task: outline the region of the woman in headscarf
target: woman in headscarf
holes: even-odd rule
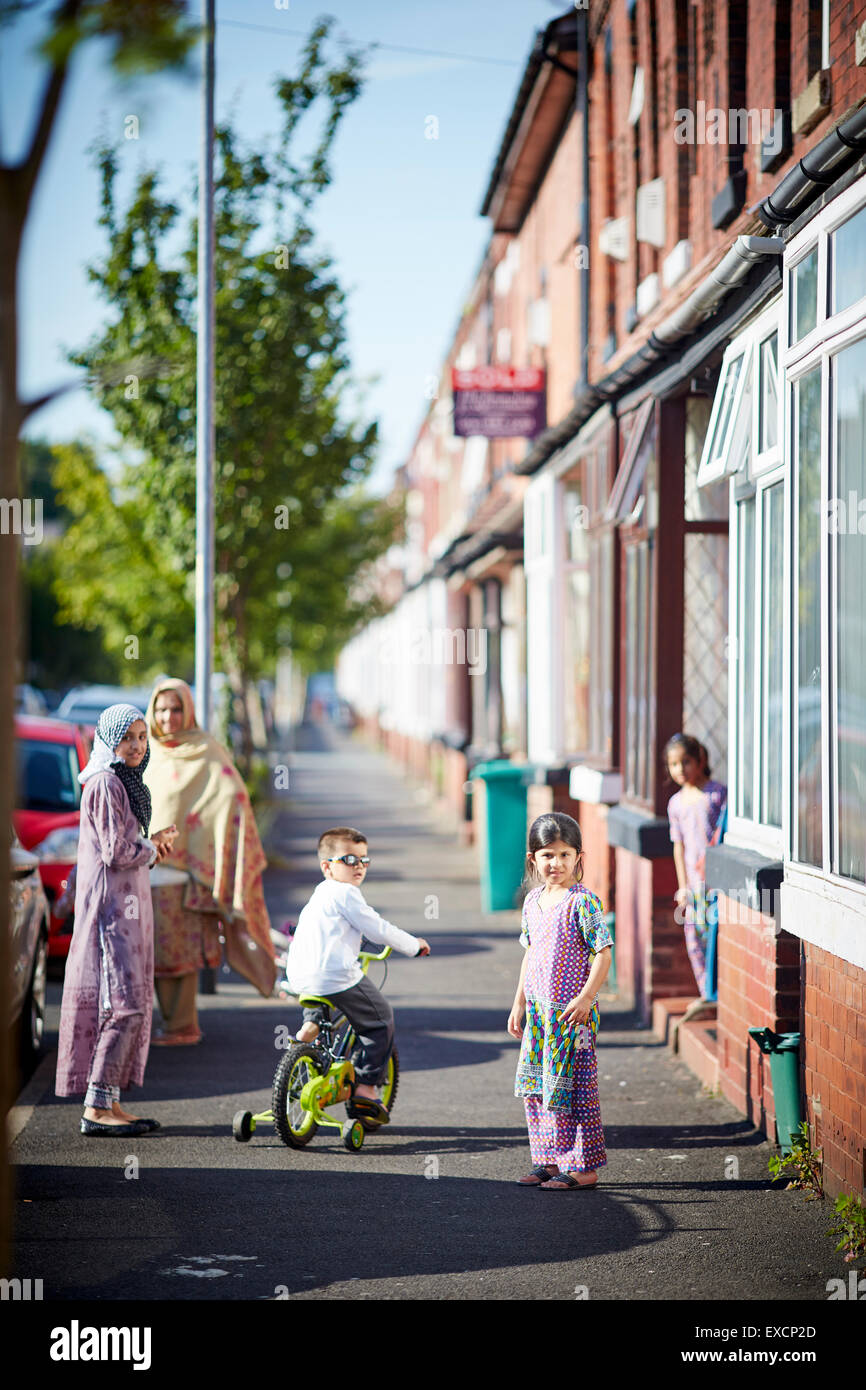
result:
[[[272,993],[276,972],[268,915],[262,888],[262,875],[267,863],[257,830],[248,794],[226,748],[196,724],[192,691],[184,681],[167,678],[156,685],[146,711],[153,755],[147,777],[156,819],[176,822],[179,834],[165,868],[184,872],[186,881],[159,887],[154,894],[156,992],[164,1022],[164,1032],[153,1041],[159,1045],[191,1045],[201,1040],[196,1008],[197,973],[202,964],[215,968],[221,960],[220,936],[224,936],[226,961],[267,997]]]
[[[155,1120],[140,1119],[120,1106],[120,1089],[143,1081],[150,1039],[153,985],[153,925],[148,868],[169,852],[175,833],[173,825],[148,837],[151,820],[151,798],[142,776],[149,759],[147,728],[142,712],[130,705],[116,704],[99,715],[91,759],[78,777],[84,786],[80,811],[80,833],[77,863],[75,927],[67,961],[60,1022],[56,1093],[62,1096],[86,1093],[81,1132],[86,1135],[134,1136],[160,1127]]]

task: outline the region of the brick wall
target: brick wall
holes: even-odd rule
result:
[[[809,1122],[813,1127],[813,1140],[823,1151],[825,1189],[832,1198],[843,1190],[859,1194],[866,1191],[866,971],[804,942],[803,1013],[805,1080]]]
[[[799,1030],[800,966],[800,940],[777,928],[773,918],[751,910],[719,894],[717,1040],[722,1094],[743,1114],[775,1140],[775,1117],[769,1060],[748,1035],[748,1027],[768,1027],[779,1033]]]
[[[671,0],[638,0],[632,20],[624,4],[599,7],[591,18],[590,99],[590,177],[592,292],[590,311],[590,380],[597,380],[639,349],[653,327],[683,301],[741,233],[767,233],[750,208],[770,194],[783,177],[866,93],[866,65],[856,66],[854,35],[866,18],[866,0],[840,0],[830,6],[830,108],[808,129],[795,133],[790,154],[773,171],[760,171],[760,142],[751,140],[742,151],[747,178],[743,208],[726,228],[712,227],[712,201],[728,179],[728,145],[715,142],[715,128],[711,140],[686,145],[675,140],[676,110],[691,110],[697,119],[699,101],[704,112],[738,110],[770,113],[790,105],[804,93],[815,72],[814,42],[810,57],[808,0],[792,0],[789,25],[786,9],[773,0],[747,5],[741,0]],[[692,270],[668,290],[661,286],[662,301],[629,333],[626,320],[639,281],[658,268],[681,238],[692,243]],[[658,249],[635,240],[635,196],[638,183],[657,176],[665,178],[665,246]],[[601,253],[597,239],[607,218],[628,218],[627,259],[620,261]],[[645,70],[645,103],[636,127],[627,121],[636,64]],[[605,362],[611,300],[617,337],[615,354]],[[605,33],[610,30],[613,43],[612,72],[605,73]],[[790,87],[787,102],[777,93],[777,44],[780,57],[779,88]]]

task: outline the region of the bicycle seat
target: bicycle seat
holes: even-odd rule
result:
[[[317,996],[309,994],[303,994],[298,996],[299,1004],[303,1007],[312,1007],[316,1005],[324,1005],[330,1008],[335,1007],[332,1000],[323,996]]]

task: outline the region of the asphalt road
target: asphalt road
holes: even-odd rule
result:
[[[243,1146],[230,1133],[235,1110],[268,1108],[280,1025],[299,1023],[298,1008],[262,998],[235,976],[222,974],[217,995],[199,999],[205,1039],[197,1048],[152,1050],[145,1085],[129,1102],[162,1123],[158,1133],[131,1141],[87,1140],[77,1132],[80,1102],[54,1098],[52,1055],[36,1071],[13,1114],[17,1179],[15,1275],[43,1280],[45,1300],[506,1300],[523,1299],[827,1301],[827,1280],[847,1273],[827,1234],[829,1203],[812,1203],[768,1183],[769,1146],[723,1099],[710,1095],[610,997],[603,997],[599,1055],[601,1101],[609,1161],[596,1191],[544,1193],[514,1185],[530,1164],[522,1104],[512,1096],[516,1046],[504,1029],[520,961],[517,913],[481,915],[475,855],[436,824],[423,791],[413,791],[384,759],[347,739],[303,729],[295,752],[274,758],[290,764],[290,786],[273,808],[266,836],[275,862],[266,879],[274,923],[295,915],[317,881],[315,839],[329,824],[355,824],[368,835],[373,860],[364,894],[388,919],[432,941],[429,959],[390,958],[385,990],[395,1006],[402,1077],[392,1123],[350,1155],[336,1131],[321,1131],[304,1151],[289,1151],[268,1127]],[[51,990],[55,1045],[60,986]]]

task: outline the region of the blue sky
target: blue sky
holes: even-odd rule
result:
[[[317,205],[314,221],[321,245],[333,255],[341,283],[348,293],[348,325],[354,374],[366,382],[366,410],[380,421],[382,444],[374,482],[385,488],[395,465],[404,460],[425,409],[425,377],[439,365],[490,232],[478,209],[535,32],[567,7],[547,0],[326,0],[321,4],[292,0],[217,0],[217,120],[232,110],[243,137],[253,142],[272,138],[278,126],[272,79],[294,70],[304,35],[322,13],[334,14],[343,35],[381,45],[369,56],[365,89],[343,122],[333,159],[334,183]],[[78,346],[100,327],[106,311],[87,282],[86,263],[101,250],[97,180],[87,149],[102,130],[118,140],[124,188],[140,168],[156,163],[172,196],[191,212],[199,136],[199,93],[196,81],[176,76],[149,78],[124,86],[108,71],[100,48],[91,45],[78,56],[28,224],[20,281],[22,390],[29,395],[72,378],[63,349]],[[5,36],[0,61],[0,120],[4,158],[19,152],[29,127],[41,73],[29,55],[40,26],[30,18]],[[27,433],[59,440],[84,436],[108,443],[111,421],[77,388],[33,418]],[[123,140],[125,116],[139,117],[139,140]],[[430,115],[438,119],[438,140],[424,138]]]

